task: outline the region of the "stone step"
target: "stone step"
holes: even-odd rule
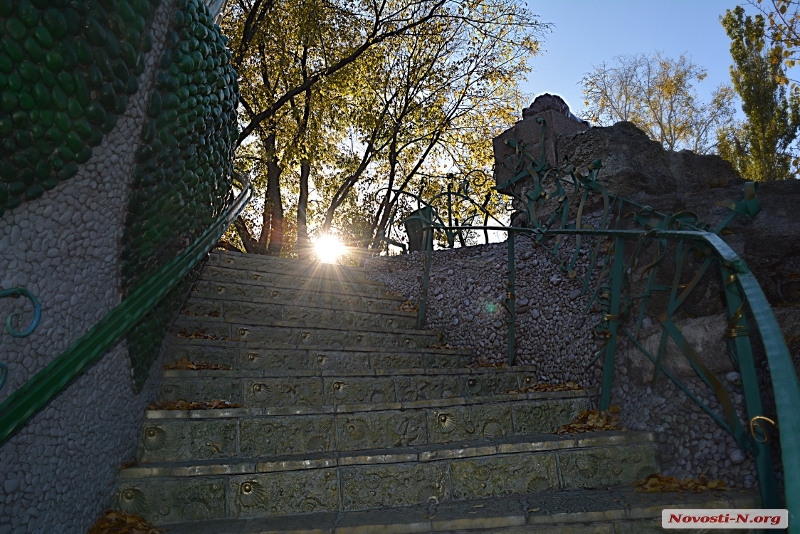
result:
[[[297,262],[289,269],[276,271],[270,268],[264,270],[252,267],[206,264],[200,274],[201,279],[214,280],[218,279],[259,282],[274,286],[291,288],[300,287],[309,287],[314,288],[328,286],[337,290],[368,294],[386,293],[385,285],[380,282],[368,279],[360,274],[356,276],[338,269],[326,268],[319,268],[314,264],[306,264],[302,262]]]
[[[289,288],[277,287],[254,281],[201,280],[195,282],[190,294],[191,298],[212,298],[255,303],[270,303],[276,301],[304,306],[313,306],[365,312],[378,311],[398,311],[401,305],[406,301],[405,297],[389,295],[371,296],[349,293],[315,290],[300,290],[296,288]]]
[[[333,371],[319,372],[307,371],[303,372],[289,371],[279,374],[248,371],[207,371],[165,372],[158,394],[158,400],[180,400],[199,401],[213,399],[222,399],[241,404],[246,408],[297,405],[330,405],[364,403],[383,403],[500,395],[537,384],[537,375],[532,368],[514,368],[496,372],[474,372],[470,369],[430,373],[408,370],[404,373],[373,370],[340,373]]]
[[[436,444],[481,438],[492,438],[551,432],[572,421],[581,411],[590,407],[590,397],[597,392],[593,390],[567,392],[518,394],[369,404],[303,405],[303,400],[283,406],[205,410],[148,410],[141,434],[137,458],[143,462],[245,458],[287,454],[296,455]]]
[[[249,463],[255,472],[227,471],[224,463],[207,475],[192,471],[192,466],[155,467],[149,471],[134,467],[137,471],[122,472],[118,483],[114,507],[122,511],[138,513],[156,524],[222,518],[264,517],[314,512],[352,511],[438,503],[459,502],[493,497],[582,488],[610,487],[629,484],[659,470],[652,434],[622,432],[603,434],[522,438],[489,444],[463,445],[395,456],[328,456],[333,463],[296,462],[290,465],[265,462]],[[425,457],[424,452],[438,453]]]
[[[173,523],[169,525],[169,534],[359,534],[474,533],[493,533],[512,534],[535,533],[594,534],[655,534],[665,532],[661,527],[661,511],[666,508],[687,509],[736,509],[761,508],[757,492],[675,493],[642,494],[628,487],[598,489],[578,489],[445,502],[378,510],[343,512],[319,512],[295,515]],[[712,532],[734,534],[745,534],[752,531],[720,529]]]
[[[304,306],[280,301],[260,302],[231,301],[224,299],[190,298],[186,303],[181,313],[189,316],[206,317],[218,317],[227,322],[264,325],[287,324],[295,324],[305,326],[315,326],[323,324],[330,326],[344,326],[355,329],[364,328],[389,330],[404,329],[408,330],[415,329],[417,322],[417,314],[413,312],[404,312],[399,310],[363,311],[355,311],[316,306]]]
[[[441,334],[434,331],[399,329],[388,331],[382,329],[337,327],[325,325],[309,326],[298,326],[290,321],[276,323],[270,326],[251,324],[252,321],[230,323],[221,318],[211,317],[195,318],[182,314],[176,321],[171,330],[172,337],[184,337],[191,334],[200,333],[213,339],[243,342],[254,342],[270,344],[276,348],[286,348],[298,346],[324,346],[334,350],[347,347],[423,349],[440,343]]]
[[[323,278],[327,277],[340,279],[344,278],[356,281],[375,282],[367,278],[365,269],[361,267],[324,263],[288,258],[222,251],[212,251],[208,257],[207,265],[219,266],[264,272],[291,274],[310,274],[317,277]]]
[[[198,362],[205,362],[229,366],[234,369],[265,370],[300,370],[393,369],[397,368],[434,369],[463,368],[471,362],[471,351],[467,349],[402,349],[376,349],[353,347],[346,350],[333,350],[323,346],[315,347],[273,348],[261,343],[176,338],[169,339],[169,348],[165,356],[165,363],[170,364],[182,359]]]

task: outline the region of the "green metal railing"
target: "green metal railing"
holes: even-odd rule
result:
[[[540,160],[532,157],[518,139],[507,142],[515,149],[508,167],[514,177],[495,188],[511,194],[517,202],[512,220],[523,221],[525,226],[452,225],[451,203],[447,204],[447,224],[432,205],[418,200],[418,209],[412,216],[420,219],[425,253],[419,299],[418,328],[425,323],[434,234],[443,231],[449,247],[454,247],[453,237],[459,233],[497,231],[507,233],[508,267],[504,304],[508,331],[508,364],[514,365],[516,352],[515,238],[528,238],[535,242],[567,276],[582,283],[581,295],[589,299],[584,312],[600,311],[600,319],[593,332],[603,342],[589,364],[603,358],[599,409],[609,409],[618,340],[626,339],[653,363],[653,386],[662,375],[671,381],[731,435],[742,450],[753,452],[764,508],[782,508],[769,449],[767,423],[779,428],[786,506],[789,510],[790,532],[800,534],[800,408],[800,388],[789,352],[765,295],[744,261],[718,236],[736,216],[752,218],[761,210],[756,197],[757,185],[748,181],[743,200],[720,202],[732,212],[714,227],[699,220],[693,213],[664,214],[609,192],[597,175],[602,166],[598,159],[588,166],[588,175],[552,168],[545,162],[542,139]],[[728,318],[725,334],[732,363],[741,375],[748,424],[743,424],[726,389],[684,337],[674,317],[716,263],[720,272]],[[774,423],[764,415],[745,311],[749,309],[762,338],[771,376],[778,420]],[[722,415],[702,401],[664,363],[668,339],[672,339],[699,378],[713,392],[722,409]],[[659,311],[662,334],[657,353],[652,354],[640,343],[639,337],[648,304],[657,292],[668,295],[666,310]],[[591,198],[602,200],[602,211],[594,216],[597,229],[582,224],[584,207]],[[700,265],[687,284],[686,260],[690,252]],[[638,273],[645,286],[639,294],[631,295],[631,277]],[[523,179],[531,181],[523,197],[514,193],[511,186]],[[644,266],[641,253],[655,245],[654,258]],[[665,273],[673,279],[670,285],[658,283],[657,273]],[[636,229],[619,229],[623,219],[630,216]],[[582,246],[593,249],[586,259],[579,259]],[[636,247],[626,252],[626,241],[636,240]],[[568,252],[564,244],[574,239],[574,250]],[[667,262],[668,251],[674,252],[675,262]],[[602,258],[602,269],[596,273],[596,266]],[[546,125],[541,119],[543,138]]]
[[[32,416],[45,406],[74,379],[100,358],[112,347],[166,296],[213,247],[225,231],[249,202],[252,196],[252,186],[245,180],[242,191],[234,201],[200,237],[186,249],[147,279],[134,291],[69,348],[9,396],[0,406],[0,445],[4,442],[26,423]]]

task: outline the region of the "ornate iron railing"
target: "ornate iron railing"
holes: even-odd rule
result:
[[[587,177],[571,169],[566,172],[548,167],[543,150],[539,160],[530,155],[522,142],[510,141],[516,150],[511,162],[513,178],[496,189],[505,189],[524,178],[531,178],[531,186],[523,197],[512,193],[517,201],[516,219],[525,222],[525,226],[479,226],[446,224],[431,205],[429,212],[419,208],[415,215],[421,219],[424,235],[424,266],[419,295],[418,327],[425,323],[434,232],[444,232],[449,246],[454,247],[452,236],[469,231],[498,231],[507,233],[508,267],[505,304],[508,333],[508,364],[514,364],[516,351],[515,236],[526,237],[536,242],[568,277],[582,279],[582,295],[588,295],[587,314],[595,305],[601,312],[601,320],[593,332],[604,341],[589,365],[603,357],[600,410],[609,409],[615,357],[619,339],[625,338],[654,364],[653,383],[662,375],[674,383],[731,435],[743,451],[753,450],[763,504],[767,508],[782,508],[769,449],[766,423],[773,423],[764,415],[745,312],[748,308],[761,335],[772,380],[778,420],[785,489],[785,502],[790,514],[790,532],[800,533],[800,435],[800,388],[789,351],[764,293],[745,263],[718,235],[737,215],[753,217],[760,211],[754,182],[746,183],[744,200],[719,203],[733,211],[713,228],[691,213],[664,214],[609,192],[597,175],[602,166],[599,160],[590,163]],[[728,321],[725,333],[732,362],[741,375],[748,425],[743,425],[726,390],[681,333],[673,317],[716,262],[723,282]],[[671,337],[694,371],[714,393],[724,413],[719,414],[696,396],[664,363],[666,344]],[[657,353],[652,354],[640,343],[639,336],[648,303],[658,291],[668,295],[667,309],[659,317],[663,330]],[[602,198],[602,212],[593,216],[597,229],[582,224],[583,211],[592,195]],[[595,240],[582,277],[576,272],[583,239]],[[690,251],[701,265],[689,283],[685,283],[684,260]],[[620,229],[624,209],[633,209],[633,223],[641,229]],[[657,284],[657,273],[672,265],[672,285]],[[645,285],[641,293],[631,296],[631,277],[638,272]],[[655,259],[643,266],[642,251],[656,244]],[[636,240],[636,247],[626,254],[626,240]],[[570,253],[563,244],[574,238],[574,250]],[[675,252],[674,265],[666,261],[668,250]],[[602,271],[594,272],[602,255]],[[544,208],[545,218],[538,218]]]
[[[41,306],[37,298],[31,292],[24,288],[16,287],[0,291],[0,298],[8,297],[13,298],[23,297],[28,299],[31,303],[34,309],[34,316],[29,326],[21,331],[16,330],[13,325],[14,319],[23,317],[20,312],[11,313],[7,318],[6,323],[6,331],[13,337],[20,338],[29,336],[39,324],[41,316]],[[0,361],[0,389],[4,387],[8,374],[8,366],[4,363]]]
[[[187,248],[147,279],[134,291],[69,348],[9,396],[0,406],[0,445],[9,438],[68,384],[107,352],[170,292],[211,249],[252,198],[252,187],[248,180],[244,180],[242,192],[208,229]]]

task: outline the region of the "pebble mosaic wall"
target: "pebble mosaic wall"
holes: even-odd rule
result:
[[[122,240],[122,288],[128,292],[194,241],[222,211],[230,192],[233,152],[238,132],[236,117],[238,90],[236,73],[229,64],[230,54],[226,47],[227,40],[213,22],[205,5],[195,0],[178,0],[178,8],[174,13],[168,35],[168,43],[160,57],[153,91],[149,94],[148,119],[142,131],[133,174],[132,187]],[[155,360],[167,329],[189,287],[190,276],[128,335],[130,357],[137,389],[142,387]]]
[[[0,334],[0,353],[11,371],[0,396],[0,401],[65,350],[118,303],[127,291],[186,246],[218,213],[229,191],[230,168],[224,159],[235,135],[236,82],[218,33],[199,4],[129,0],[82,1],[0,0],[0,84],[0,128],[12,128],[0,147],[0,187],[6,196],[0,203],[0,287],[27,287],[42,303],[42,322],[30,337],[18,339]],[[132,459],[145,407],[155,397],[156,380],[146,380],[147,368],[155,362],[162,334],[154,340],[133,335],[120,343],[66,389],[0,448],[0,533],[85,532],[110,503],[118,466]],[[32,63],[49,92],[53,121],[37,139],[37,125],[50,118],[39,109],[3,108],[10,84],[33,96],[34,85],[18,70],[8,70],[8,41],[27,54],[25,43],[35,30],[20,19],[29,35],[11,43],[6,17],[31,6],[39,11],[39,26],[46,28],[54,8],[68,20],[67,45],[52,44],[64,65],[71,65],[68,54],[82,38],[90,44],[93,58],[109,56],[111,74],[100,64],[99,90],[89,85],[90,102],[84,105],[69,85],[68,72],[74,85],[78,70],[89,81],[90,66],[80,62],[53,75],[58,60],[55,54],[36,65],[28,55],[20,57],[26,76],[33,79]],[[195,145],[196,160],[184,155],[189,146],[180,147],[181,157],[164,158],[146,126],[153,122],[159,135],[166,121],[177,123],[169,87],[158,77],[167,47],[173,60],[185,45],[206,54],[200,62],[191,61],[189,92],[222,68],[223,91],[214,103],[205,88],[178,103],[177,109],[186,112],[188,134],[174,140]],[[113,59],[106,46],[112,33],[121,47],[128,41],[140,43],[125,86],[121,87],[123,54]],[[142,155],[145,143],[158,156],[154,163],[166,173],[185,165],[179,177],[169,173],[170,186],[147,182],[137,165],[149,172],[153,162]],[[0,300],[0,318],[22,310],[21,327],[27,325],[32,311],[22,298]],[[17,143],[16,132],[28,129],[37,157],[17,149],[10,154],[8,138]],[[107,40],[98,48],[80,23],[76,34],[73,21],[84,13],[96,21],[88,31],[103,32]],[[105,117],[78,116],[74,100],[85,112],[93,102],[101,106]],[[146,345],[149,360],[132,368],[129,357],[141,353],[136,344]],[[162,309],[168,313],[186,293],[188,286],[177,289]],[[166,318],[151,314],[138,328],[148,330],[147,320],[164,328]],[[15,106],[31,107],[29,99],[7,97]],[[129,26],[124,17],[128,4],[137,18]],[[67,107],[62,111],[52,99],[67,96]],[[154,90],[161,98],[161,110],[154,105]],[[46,178],[41,160],[47,162],[51,173]],[[92,133],[84,139],[85,125],[86,120]],[[19,183],[28,180],[21,195]],[[196,203],[212,206],[203,211]],[[73,131],[84,145],[78,147]],[[50,88],[48,72],[55,78]],[[108,86],[114,93],[113,107]],[[173,95],[183,95],[179,86]]]
[[[175,2],[166,0],[153,12],[149,30],[153,48],[144,55],[144,70],[138,78],[140,90],[129,96],[125,112],[117,115],[117,124],[92,151],[92,156],[73,177],[35,199],[27,201],[0,217],[0,287],[27,287],[42,303],[42,322],[30,337],[17,339],[0,333],[0,354],[10,370],[8,381],[0,393],[0,401],[69,347],[120,301],[119,248],[126,212],[132,168],[160,55]],[[0,533],[85,533],[108,505],[119,465],[133,458],[137,436],[146,406],[154,397],[157,384],[151,379],[140,394],[134,393],[126,341],[122,342],[71,384],[26,425],[0,447]],[[23,311],[21,326],[27,325],[32,314],[23,299],[1,299],[0,316],[3,320],[13,311]]]
[[[139,77],[145,70],[144,54],[152,49],[150,29],[153,13],[161,0],[104,0],[98,1],[38,0],[1,0],[0,5],[0,189],[0,213],[16,208],[24,201],[34,200],[77,174],[80,165],[87,163],[105,136],[115,128],[118,117],[127,110],[129,98],[139,90]]]
[[[551,383],[576,382],[586,387],[600,387],[602,361],[591,362],[600,345],[591,330],[601,320],[598,313],[585,313],[587,298],[580,296],[581,284],[560,272],[547,253],[527,239],[518,237],[515,243],[516,259],[516,364],[536,366],[539,381]],[[624,342],[618,348],[611,402],[621,407],[621,418],[628,429],[656,432],[663,473],[683,478],[704,475],[724,480],[727,484],[740,488],[752,488],[756,483],[755,464],[715,422],[669,380],[662,378],[655,389],[634,376],[641,373],[639,360],[646,358]],[[507,249],[506,242],[433,252],[425,327],[445,332],[445,341],[452,347],[471,347],[476,364],[502,364],[508,361],[506,313],[502,303],[506,293]],[[424,265],[421,252],[370,260],[371,277],[384,283],[416,304]],[[744,401],[737,374],[731,368],[720,376],[739,414],[744,414]],[[699,378],[689,378],[684,381],[688,388],[719,413],[721,408]],[[586,246],[576,267],[579,275],[585,272],[589,250]],[[646,319],[647,325],[658,320]],[[719,330],[720,343],[725,343]]]

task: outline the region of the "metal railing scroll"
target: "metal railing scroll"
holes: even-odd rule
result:
[[[34,316],[27,328],[19,331],[14,328],[14,319],[21,319],[22,315],[20,312],[10,313],[5,322],[6,330],[12,337],[21,338],[29,336],[36,328],[40,322],[41,314],[41,306],[37,298],[31,292],[24,288],[16,287],[11,289],[0,290],[0,298],[14,298],[23,297],[29,300],[33,307]],[[8,376],[8,367],[4,362],[0,362],[0,390],[4,386]]]
[[[450,236],[469,231],[498,231],[507,233],[508,267],[504,304],[508,329],[508,364],[514,365],[516,351],[515,238],[528,238],[537,244],[565,275],[581,283],[581,295],[589,299],[584,313],[599,313],[600,320],[593,333],[601,342],[589,365],[602,358],[600,410],[609,409],[616,353],[623,338],[653,364],[653,385],[662,377],[671,381],[732,437],[743,451],[753,452],[764,508],[783,508],[767,441],[772,428],[779,428],[785,488],[785,503],[790,515],[790,532],[800,533],[800,432],[800,388],[787,346],[765,295],[748,266],[719,236],[736,216],[752,218],[758,214],[757,184],[745,182],[743,200],[718,203],[732,211],[713,227],[690,212],[662,213],[608,191],[606,183],[597,177],[602,165],[598,159],[590,164],[586,176],[571,168],[564,170],[548,167],[543,152],[538,160],[529,154],[522,142],[508,142],[516,150],[508,166],[514,178],[496,188],[510,191],[509,186],[526,177],[531,183],[524,195],[513,194],[517,209],[511,220],[523,221],[525,226],[446,225],[434,210],[420,211],[426,233],[424,267],[420,282],[418,327],[424,326],[434,232],[443,232],[452,247]],[[741,377],[747,424],[743,424],[726,389],[681,332],[677,319],[692,292],[712,274],[714,265],[720,275],[728,321],[724,333],[731,362]],[[773,423],[763,412],[747,318],[748,310],[761,336],[772,381],[778,421]],[[667,344],[670,339],[720,404],[721,414],[705,403],[666,365],[665,357]],[[660,341],[654,353],[646,349],[640,340],[646,310],[662,327]],[[666,297],[666,309],[655,315],[647,306]],[[589,203],[602,206],[588,217],[584,212]],[[652,251],[652,258],[645,259],[645,252]],[[690,272],[692,258],[696,269]],[[568,251],[568,241],[575,247]]]
[[[252,186],[247,179],[242,178],[242,191],[232,203],[200,237],[181,253],[148,278],[134,291],[70,347],[8,397],[0,406],[0,445],[4,442],[26,423],[32,416],[45,406],[68,384],[104,355],[112,347],[167,295],[214,246],[227,228],[231,225],[252,198]]]

